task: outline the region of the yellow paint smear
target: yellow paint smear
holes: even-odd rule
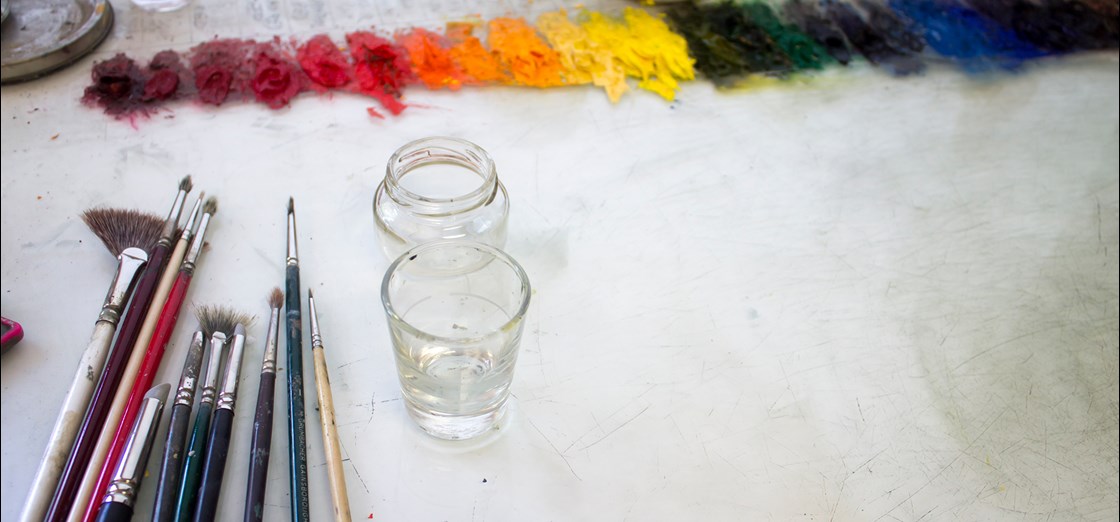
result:
[[[689,56],[687,44],[683,37],[673,32],[661,17],[654,16],[640,9],[626,8],[622,22],[598,12],[588,11],[583,13],[580,25],[594,45],[611,51],[615,62],[620,65],[627,76],[639,79],[639,87],[657,94],[670,101],[674,99],[680,81],[694,80],[695,76],[693,59]]]
[[[604,89],[612,102],[617,102],[629,88],[626,82],[626,75],[611,49],[590,38],[586,30],[570,20],[566,11],[561,10],[543,14],[537,20],[537,27],[560,57],[564,78],[567,84],[582,84],[591,83]]]

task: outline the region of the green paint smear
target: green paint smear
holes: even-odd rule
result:
[[[794,70],[819,70],[833,61],[825,49],[809,36],[800,30],[797,26],[783,23],[768,4],[752,2],[742,6],[748,17],[766,32],[790,59]]]
[[[730,3],[722,3],[697,7],[690,4],[679,6],[669,11],[669,17],[675,27],[686,39],[698,70],[719,86],[734,84],[739,78],[752,74],[765,74],[783,77],[795,68],[789,57],[767,31],[751,20],[743,9]]]

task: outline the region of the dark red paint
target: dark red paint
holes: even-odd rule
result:
[[[123,54],[118,54],[112,58],[96,63],[92,71],[92,84],[86,88],[82,100],[87,105],[102,107],[106,113],[115,116],[123,116],[138,110],[142,111],[142,94],[144,90],[144,74],[140,67],[130,58]]]

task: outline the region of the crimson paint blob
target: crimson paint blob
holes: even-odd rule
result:
[[[251,88],[257,100],[264,103],[273,109],[278,109],[288,105],[291,100],[303,90],[304,79],[298,67],[270,46],[266,45],[258,49],[253,58],[254,72],[251,82]]]
[[[405,52],[397,47],[391,42],[370,32],[360,31],[347,34],[346,37],[351,56],[354,61],[355,76],[357,81],[357,90],[376,99],[395,116],[401,113],[407,106],[400,101],[403,89],[409,83],[415,81]]]
[[[350,83],[353,77],[352,67],[346,57],[338,47],[325,35],[316,35],[299,48],[297,52],[297,59],[301,67],[311,82],[311,88],[321,92],[331,89],[341,88]]]

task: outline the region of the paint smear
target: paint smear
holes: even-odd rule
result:
[[[307,81],[299,65],[290,57],[283,53],[273,44],[262,44],[257,48],[252,57],[253,75],[250,85],[256,100],[265,104],[272,109],[277,109],[287,106],[293,98],[306,88]]]
[[[589,37],[585,29],[571,21],[566,11],[561,10],[542,14],[537,20],[537,27],[557,54],[561,65],[564,83],[569,85],[592,84],[604,88],[612,102],[617,102],[628,88],[625,74],[620,65],[616,64],[612,50]]]
[[[417,28],[409,31],[397,33],[395,37],[396,42],[407,51],[412,70],[418,78],[428,89],[435,90],[446,88],[452,90],[457,90],[464,84],[472,81],[454,59],[449,42],[443,36],[421,28]]]
[[[473,35],[475,25],[467,22],[452,22],[447,24],[445,35],[451,43],[449,51],[451,57],[461,68],[466,76],[472,79],[474,83],[484,84],[489,83],[507,84],[513,82],[510,74],[498,59],[485,48],[480,39]]]
[[[694,60],[689,56],[687,41],[670,29],[663,19],[638,9],[626,8],[621,21],[594,11],[583,13],[581,24],[589,39],[612,51],[614,61],[621,66],[625,75],[639,80],[638,87],[657,94],[669,101],[673,100],[679,87],[679,81],[689,81],[695,79]]]
[[[558,53],[549,47],[532,26],[520,18],[503,18],[492,19],[488,24],[488,45],[497,58],[511,74],[514,84],[539,88],[560,86],[565,84],[561,75],[562,68]]]
[[[744,5],[747,16],[772,38],[777,45],[789,58],[794,71],[809,70],[820,70],[831,61],[831,57],[822,46],[795,26],[783,23],[768,4],[753,2]]]
[[[842,65],[846,65],[852,60],[852,51],[847,40],[843,34],[830,19],[823,15],[816,5],[800,0],[793,0],[784,5],[783,11],[784,16],[798,25],[803,31],[817,42],[835,60]]]
[[[245,91],[249,73],[244,66],[250,48],[255,47],[256,42],[234,39],[221,39],[201,44],[192,49],[190,53],[191,70],[194,76],[198,99],[203,103],[218,106],[225,102],[231,94],[238,99]]]
[[[353,70],[344,53],[325,35],[316,35],[298,48],[297,59],[302,69],[309,79],[311,88],[319,92],[325,92],[330,89],[335,89],[347,86],[353,78]]]
[[[407,107],[401,101],[404,87],[414,79],[405,52],[395,46],[388,40],[366,31],[358,31],[346,35],[351,57],[354,61],[355,77],[358,91],[377,99],[391,114],[398,115]]]

